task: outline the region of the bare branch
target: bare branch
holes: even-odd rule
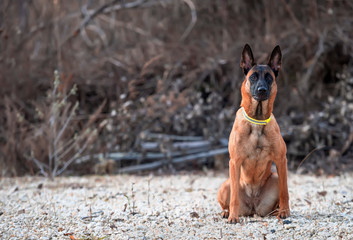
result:
[[[73,107],[70,113],[70,114],[65,121],[64,125],[61,127],[60,131],[57,135],[54,140],[54,145],[56,145],[60,139],[60,138],[68,126],[68,125],[71,121],[73,117],[75,114],[75,112],[78,106],[78,103],[76,103]]]
[[[311,64],[304,75],[301,80],[301,84],[298,85],[300,91],[303,92],[307,91],[308,85],[310,81],[309,80],[318,61],[324,51],[324,44],[326,37],[327,30],[325,29],[323,34],[320,37],[319,41],[318,48],[311,62]]]
[[[89,22],[101,13],[107,8],[121,0],[114,0],[108,3],[103,5],[97,9],[93,12],[86,16],[78,29],[75,30],[75,35],[82,31],[89,23]]]
[[[48,177],[48,175],[46,171],[45,172],[45,168],[49,169],[47,168],[49,167],[44,164],[40,162],[40,161],[33,157],[26,156],[24,156],[28,159],[33,161],[40,170],[40,172],[44,177]]]
[[[84,151],[85,151],[89,143],[91,143],[91,137],[93,136],[90,136],[85,143],[79,150],[76,154],[67,161],[66,161],[64,165],[61,169],[56,172],[56,176],[61,175],[71,163],[78,159],[78,156]]]
[[[197,14],[196,9],[194,3],[190,0],[183,0],[189,7],[191,11],[191,20],[188,26],[184,32],[180,39],[180,41],[184,41],[190,33],[194,26],[195,26],[197,19]]]

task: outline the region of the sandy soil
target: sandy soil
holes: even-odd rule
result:
[[[227,224],[220,216],[221,210],[216,199],[217,189],[227,176],[210,173],[204,174],[190,174],[158,177],[154,176],[141,177],[124,175],[120,176],[61,177],[52,181],[42,178],[0,178],[0,239],[353,239],[353,174],[348,174],[331,178],[306,176],[289,174],[289,183],[290,202],[292,217],[280,221],[275,217],[262,217],[241,218],[241,223],[234,225]]]

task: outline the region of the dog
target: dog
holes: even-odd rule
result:
[[[222,184],[218,191],[217,198],[222,208],[222,218],[228,218],[228,223],[235,223],[239,222],[239,216],[251,216],[255,214],[259,216],[277,215],[278,217],[283,218],[290,216],[288,187],[287,184],[287,170],[286,145],[280,133],[280,129],[272,112],[273,106],[277,91],[276,79],[280,70],[282,54],[278,45],[273,49],[267,65],[256,64],[250,47],[247,43],[243,48],[240,65],[245,76],[241,89],[242,100],[241,101],[241,108],[237,111],[232,130],[230,134],[228,147],[230,159],[229,162],[229,179]],[[276,163],[277,173],[271,171],[272,162]]]

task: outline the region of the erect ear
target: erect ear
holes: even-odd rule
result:
[[[251,49],[249,45],[247,44],[245,44],[245,45],[242,52],[240,67],[242,68],[245,75],[246,75],[251,68],[255,65],[253,54]]]
[[[271,54],[270,58],[268,62],[268,66],[270,66],[274,73],[277,78],[277,76],[279,71],[281,67],[281,56],[282,58],[281,51],[279,45],[277,45],[273,50]]]

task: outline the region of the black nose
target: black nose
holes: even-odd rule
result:
[[[257,89],[258,93],[263,94],[265,94],[267,91],[268,90],[264,87],[260,87]]]

